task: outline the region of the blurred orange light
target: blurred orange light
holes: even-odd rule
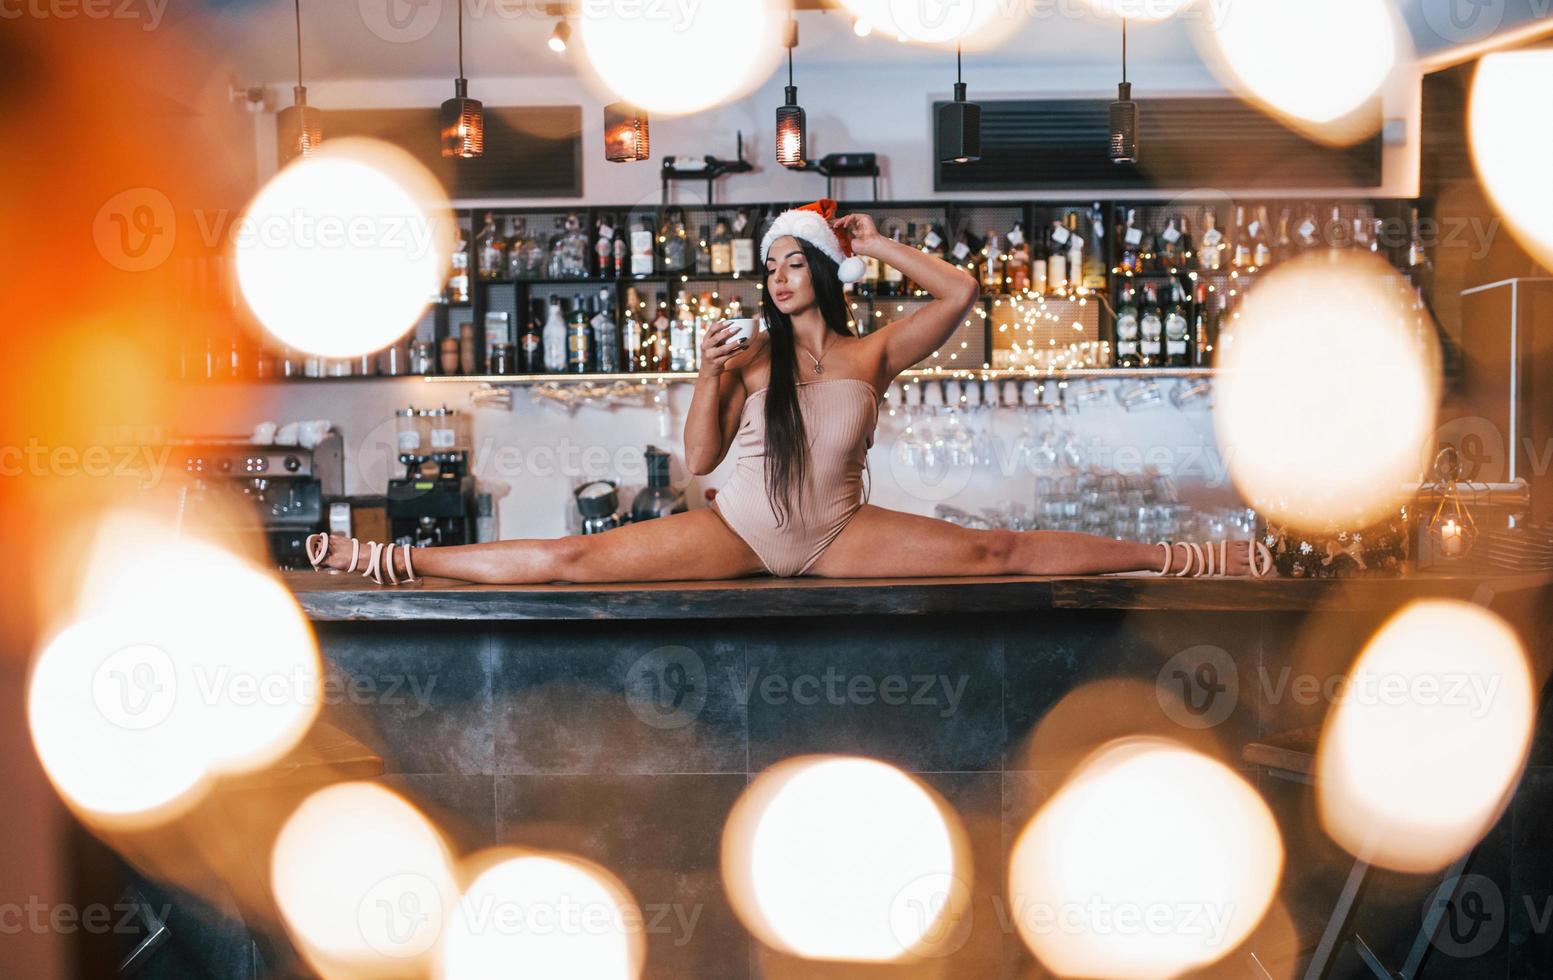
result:
[[[1476,170],[1491,199],[1519,241],[1543,266],[1553,266],[1553,185],[1546,162],[1553,156],[1553,129],[1532,120],[1527,111],[1527,100],[1553,86],[1553,50],[1540,49],[1489,54],[1480,60],[1474,78],[1470,101],[1469,135]]]

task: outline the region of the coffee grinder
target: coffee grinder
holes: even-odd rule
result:
[[[392,540],[420,547],[474,543],[474,481],[470,473],[471,444],[467,417],[445,406],[423,411],[412,407],[396,412],[396,438],[399,463],[405,467],[405,477],[388,481],[387,509]]]
[[[650,445],[644,450],[647,480],[647,486],[637,494],[632,503],[631,512],[631,522],[639,522],[686,511],[687,505],[683,492],[670,486],[670,453]]]

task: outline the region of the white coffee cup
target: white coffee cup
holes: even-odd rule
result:
[[[727,321],[734,326],[734,331],[723,343],[736,344],[750,341],[753,337],[758,323],[758,328],[762,333],[767,329],[762,317],[740,318]]]

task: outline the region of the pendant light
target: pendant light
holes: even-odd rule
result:
[[[953,102],[940,106],[937,118],[937,145],[941,162],[948,164],[961,164],[979,160],[981,145],[981,106],[966,100],[967,87],[963,80],[961,47],[956,44],[957,80],[955,84]]]
[[[458,0],[458,31],[459,75],[455,82],[455,97],[442,103],[440,110],[442,157],[447,158],[473,158],[483,155],[484,131],[482,102],[468,98],[468,83],[464,76],[462,23],[463,1]]]
[[[793,82],[793,51],[798,42],[797,22],[789,19],[786,45],[788,52],[789,80],[785,90],[785,104],[776,110],[776,155],[778,163],[785,167],[798,169],[803,168],[807,161],[805,114],[797,99],[797,89]]]
[[[649,117],[646,111],[623,101],[607,105],[604,109],[604,134],[606,159],[612,162],[634,162],[650,159],[650,140]]]
[[[1109,156],[1113,163],[1136,163],[1138,159],[1138,107],[1131,97],[1131,85],[1126,79],[1126,19],[1122,18],[1122,78],[1118,90],[1118,100],[1112,103],[1109,110],[1110,128]]]
[[[302,78],[300,0],[294,0],[298,81],[294,89],[294,105],[281,110],[277,117],[277,151],[279,163],[283,165],[298,156],[306,156],[323,141],[321,110],[307,105],[305,87]]]
[[[564,54],[567,50],[571,34],[571,28],[564,18],[557,22],[547,43],[550,49],[557,54]]]

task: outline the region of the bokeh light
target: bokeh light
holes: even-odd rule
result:
[[[1296,4],[1257,0],[1213,6],[1213,16],[1198,19],[1197,39],[1206,59],[1228,86],[1312,136],[1333,143],[1350,143],[1374,131],[1381,115],[1358,112],[1376,95],[1397,63],[1401,36],[1396,15],[1386,0],[1305,0]]]
[[[1519,242],[1545,266],[1553,266],[1553,185],[1546,162],[1553,157],[1553,127],[1528,123],[1527,100],[1553,86],[1553,50],[1542,49],[1491,54],[1482,58],[1477,67],[1470,98],[1469,121],[1470,143],[1478,176],[1492,201]]]
[[[1222,764],[1165,739],[1147,737],[1120,740],[1095,752],[1036,814],[1016,839],[1010,858],[1009,895],[1017,929],[1027,945],[1046,967],[1062,976],[1137,978],[1169,977],[1213,963],[1234,949],[1256,928],[1274,899],[1283,864],[1283,845],[1270,810],[1247,782]]]
[[[271,857],[272,892],[287,926],[307,960],[324,978],[360,978],[424,976],[431,967],[457,890],[447,846],[425,816],[394,792],[371,783],[351,782],[313,792],[288,818],[275,841]]]
[[[1189,0],[1088,0],[1089,5],[1095,14],[1105,17],[1122,18],[1136,22],[1146,22],[1166,20],[1178,13]]]
[[[959,818],[925,786],[897,768],[871,759],[851,757],[806,757],[784,761],[761,774],[736,805],[725,828],[722,848],[724,881],[738,916],[762,942],[780,951],[808,959],[879,962],[931,955],[953,940],[969,894],[972,872]]]
[[[1278,522],[1307,531],[1352,530],[1370,525],[1404,501],[1409,480],[1416,486],[1425,449],[1433,431],[1439,385],[1439,354],[1432,323],[1425,312],[1413,310],[1405,283],[1387,262],[1366,252],[1336,251],[1312,254],[1277,267],[1246,294],[1232,344],[1218,351],[1214,419],[1220,448],[1236,487],[1251,505]]]
[[[237,278],[244,299],[257,320],[284,346],[329,357],[348,357],[376,351],[394,342],[416,323],[441,288],[452,245],[453,227],[446,197],[429,172],[404,151],[376,140],[348,138],[325,141],[321,148],[283,168],[257,193],[242,217],[235,240]]]
[[[1005,0],[958,0],[952,3],[922,3],[911,0],[842,0],[843,5],[860,21],[867,22],[874,30],[899,40],[940,47],[951,47],[958,43],[971,50],[988,50],[1008,40],[1024,25],[1030,5],[1008,4]],[[1140,2],[1159,4],[1167,0],[1140,0]]]
[[[502,980],[512,976],[565,977],[569,980],[633,980],[640,975],[646,958],[642,916],[627,888],[605,869],[573,857],[546,853],[499,852],[477,858],[473,863],[483,867],[460,897],[440,952],[439,975],[443,980]]]
[[[29,693],[29,720],[36,753],[60,793],[88,816],[115,826],[151,825],[172,817],[196,802],[210,777],[254,770],[275,761],[299,743],[320,708],[321,670],[313,635],[293,597],[275,579],[220,547],[183,535],[147,515],[126,511],[107,518],[85,558],[82,590],[69,624],[45,645],[34,666]]]
[[[1535,708],[1535,693],[1525,654],[1515,633],[1503,620],[1479,606],[1458,601],[1428,600],[1411,603],[1376,632],[1351,670],[1341,698],[1326,722],[1317,758],[1319,812],[1326,831],[1347,850],[1379,866],[1415,873],[1441,869],[1475,844],[1497,820],[1526,760]]]
[[[701,111],[745,95],[769,77],[785,53],[783,42],[787,4],[776,0],[720,0],[687,6],[642,4],[637,0],[597,0],[582,5],[577,18],[583,51],[598,80],[618,97],[649,112],[673,115]],[[652,52],[652,66],[643,66],[643,52]]]

